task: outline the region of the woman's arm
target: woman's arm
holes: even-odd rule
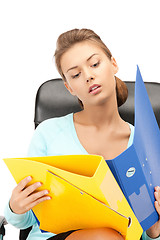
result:
[[[35,183],[27,187],[26,188],[27,184],[33,179],[30,177],[26,177],[28,178],[23,179],[15,188],[12,193],[12,195],[9,204],[6,206],[5,213],[6,220],[13,225],[18,228],[23,229],[27,228],[35,224],[36,220],[31,210],[33,207],[43,201],[51,199],[50,198],[50,197],[45,195],[49,193],[48,192],[47,190],[39,191],[35,193],[35,189],[36,190],[40,187],[40,183]]]
[[[12,211],[10,207],[9,202],[5,208],[4,214],[7,221],[9,223],[15,227],[21,229],[25,229],[35,224],[36,222],[36,220],[31,210],[23,214],[17,214]]]
[[[36,183],[27,188],[26,189],[26,185],[32,180],[29,178],[25,178],[19,183],[13,191],[10,200],[5,209],[5,217],[8,223],[9,223],[16,227],[21,229],[25,229],[37,223],[33,213],[30,209],[32,209],[35,205],[44,200],[48,197],[44,191],[42,191],[33,195],[33,191],[39,187]],[[37,156],[46,155],[45,146],[43,138],[39,130],[39,128],[37,128],[33,135],[32,139],[28,153],[28,156]]]

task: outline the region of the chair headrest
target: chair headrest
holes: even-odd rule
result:
[[[62,78],[56,78],[58,79],[53,79],[45,82],[40,86],[37,92],[36,98],[35,109],[35,119],[34,117],[35,127],[39,126],[37,125],[46,119],[63,116],[72,112],[82,111],[77,98],[77,97],[71,95],[65,87]],[[134,125],[134,98],[135,82],[125,82],[128,88],[128,99],[119,109],[120,116],[126,121]],[[151,102],[158,124],[160,128],[160,83],[150,82],[145,82],[145,85]]]

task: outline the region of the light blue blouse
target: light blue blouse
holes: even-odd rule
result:
[[[45,156],[61,155],[82,154],[89,154],[81,144],[76,133],[76,132],[73,120],[73,113],[72,113],[65,116],[57,118],[50,119],[43,122],[39,125],[35,131],[29,147],[28,156],[32,157]],[[27,213],[23,214],[16,214],[12,212],[8,203],[5,209],[5,216],[7,221],[11,224],[18,228],[23,229],[33,226],[33,227],[27,239],[28,240],[44,240],[57,234],[55,234],[46,232],[42,233],[39,228],[32,211],[28,211]],[[130,127],[131,132],[127,148],[131,145],[133,141],[134,131],[134,126],[128,123]],[[144,233],[143,233],[142,240],[152,240]],[[156,239],[160,240],[160,237]]]

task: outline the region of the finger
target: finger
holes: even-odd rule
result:
[[[160,205],[157,200],[156,202],[155,200],[155,206],[156,210],[160,216]]]
[[[49,196],[45,196],[43,197],[42,197],[33,202],[32,202],[29,204],[28,205],[26,208],[27,212],[28,211],[38,204],[42,202],[47,200],[51,200],[51,197]]]
[[[156,186],[155,189],[155,191],[160,191],[160,187],[158,186]]]
[[[160,205],[160,188],[156,189],[158,190],[155,190],[154,194],[155,198],[155,200],[157,200]]]
[[[24,189],[23,194],[24,197],[26,197],[33,193],[35,190],[41,186],[42,186],[42,183],[38,182],[37,182],[33,184]]]
[[[30,203],[36,201],[36,200],[45,196],[46,198],[46,195],[50,192],[47,190],[42,190],[44,191],[40,191],[36,193],[31,194],[26,200],[26,203]]]
[[[32,179],[32,178],[33,177],[29,176],[25,178],[18,183],[17,187],[16,188],[18,192],[19,190],[19,192],[23,190],[26,186]]]

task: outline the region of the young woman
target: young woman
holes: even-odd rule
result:
[[[132,144],[134,131],[134,127],[130,124],[121,119],[118,110],[118,106],[122,105],[127,100],[127,86],[119,79],[115,75],[118,71],[118,66],[110,51],[102,41],[99,36],[91,30],[85,29],[75,29],[60,35],[57,42],[57,47],[55,54],[56,66],[64,81],[65,86],[71,94],[77,96],[82,107],[82,111],[74,114],[69,114],[63,117],[47,120],[38,126],[33,137],[29,150],[29,156],[65,155],[70,154],[95,154],[103,156],[105,160],[114,158],[121,153]],[[121,235],[115,231],[107,228],[91,229],[85,229],[73,231],[56,235],[51,233],[41,233],[34,217],[30,210],[37,204],[41,202],[49,199],[48,191],[33,192],[40,186],[40,182],[27,187],[26,186],[31,180],[30,176],[21,181],[13,191],[10,201],[6,209],[6,218],[8,222],[20,228],[26,228],[33,225],[32,231],[30,233],[28,239],[51,239],[84,240],[123,239]],[[160,239],[160,220],[143,234],[143,240],[155,239]],[[159,187],[155,187],[155,208],[160,215],[160,192]]]

